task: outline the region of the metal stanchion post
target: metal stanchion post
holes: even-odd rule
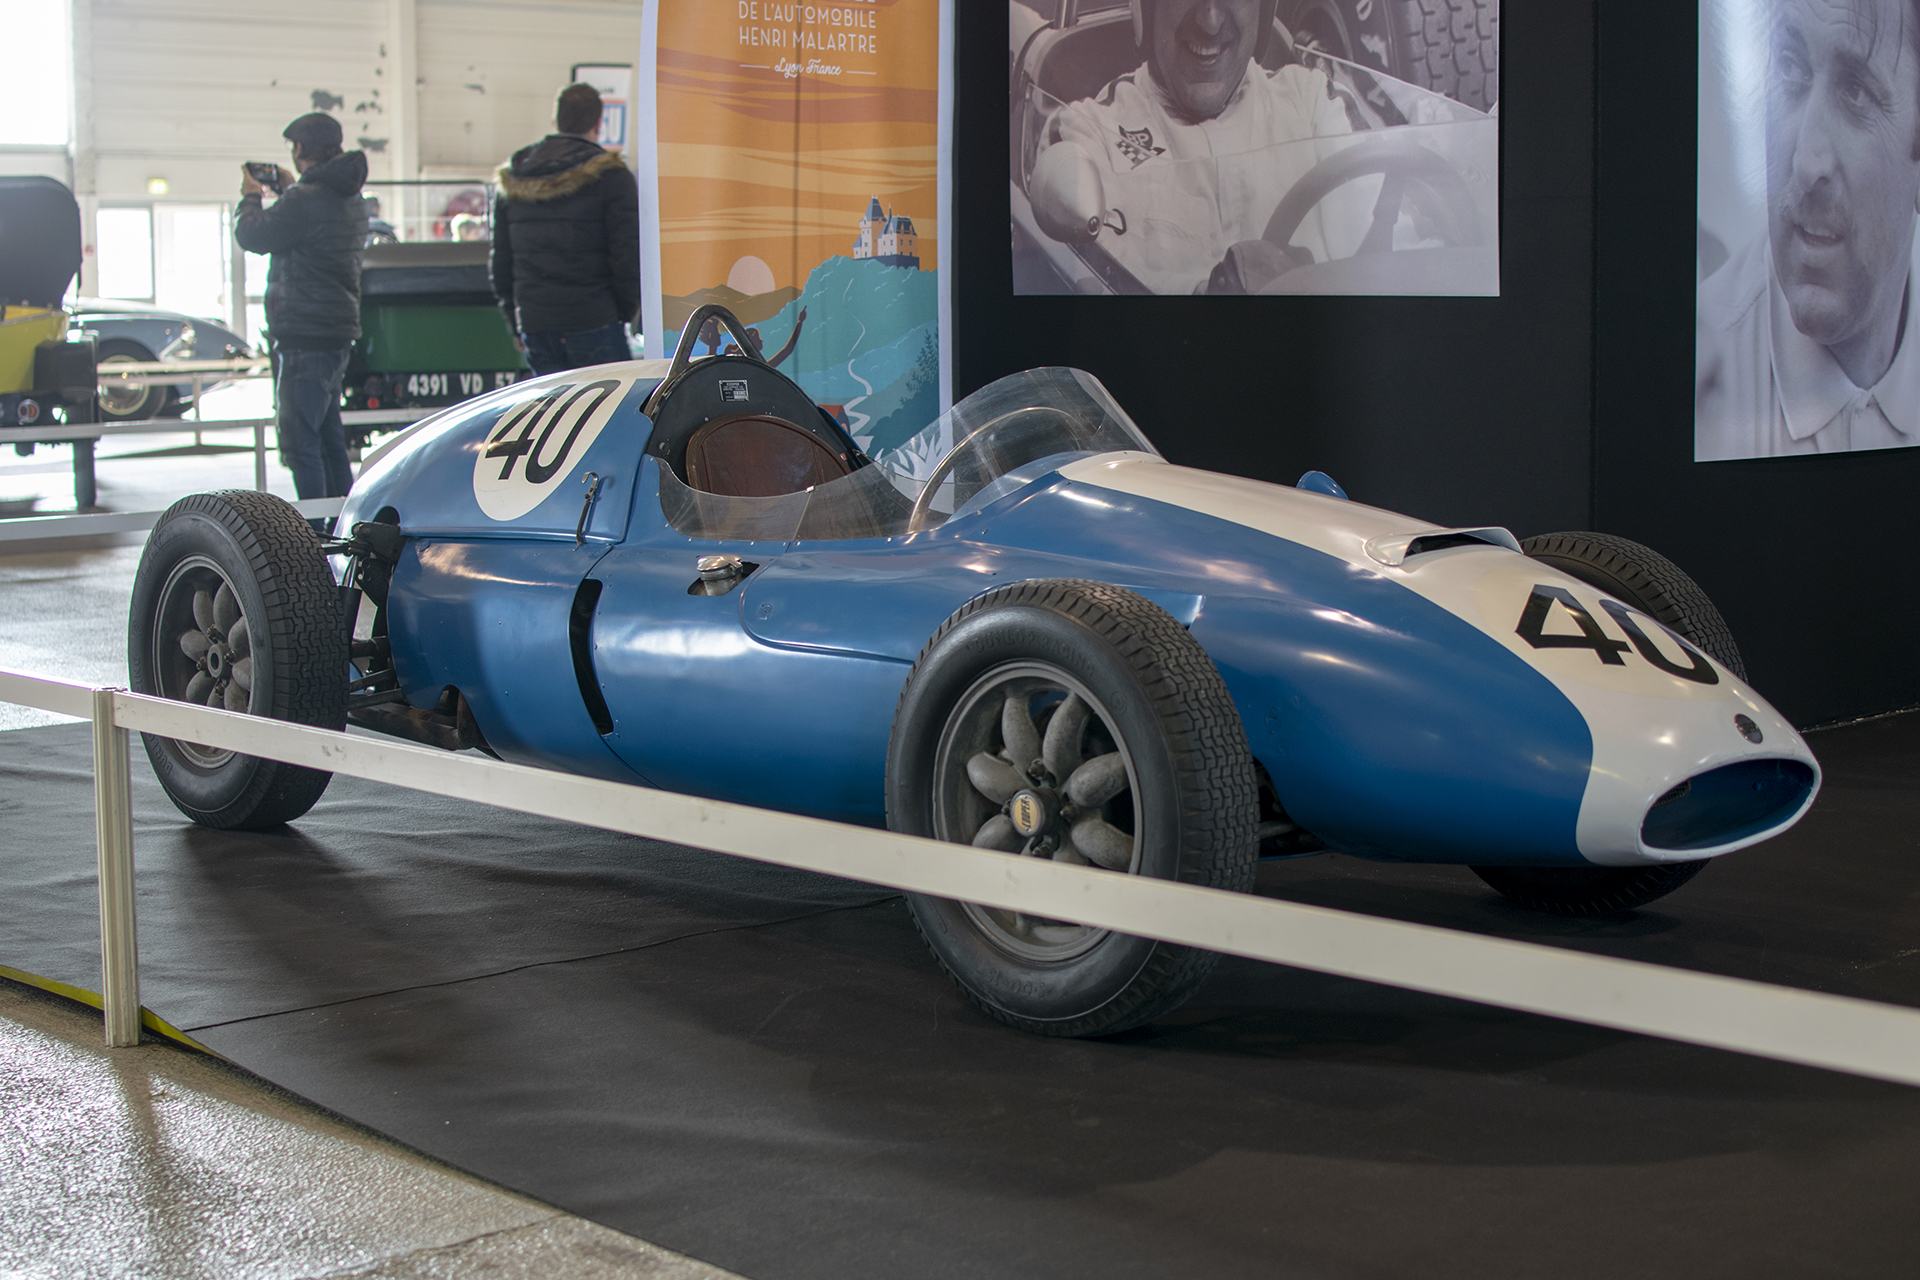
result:
[[[264,493],[268,489],[265,435],[266,423],[262,420],[256,422],[254,429],[255,443],[255,470],[256,490]],[[277,357],[269,357],[268,372],[274,410],[273,418],[277,432],[279,382]]]
[[[129,749],[129,734],[114,722],[113,689],[95,689],[92,695],[92,729],[105,1038],[108,1047],[132,1047],[140,1042],[141,1022],[135,907]]]
[[[196,424],[196,429],[194,433],[194,445],[197,449],[203,445],[202,434],[197,425],[204,417],[201,405],[201,401],[204,389],[203,378],[196,372],[192,379],[193,396],[194,400],[193,409],[193,418]]]
[[[75,506],[77,511],[86,511],[96,506],[98,501],[95,449],[96,441],[91,438],[72,440],[72,465],[74,480]]]

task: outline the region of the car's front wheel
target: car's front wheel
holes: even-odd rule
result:
[[[889,749],[888,820],[892,829],[1034,858],[1242,891],[1251,888],[1256,851],[1257,783],[1239,718],[1223,681],[1203,650],[1169,614],[1142,597],[1104,583],[1052,579],[1007,586],[966,605],[943,625],[922,652],[902,692]],[[1184,1002],[1217,963],[1213,953],[1036,915],[911,894],[913,918],[939,963],[986,1013],[1020,1029],[1057,1036],[1105,1035],[1145,1023]]]
[[[130,682],[135,692],[336,730],[344,728],[347,643],[337,587],[311,527],[290,504],[269,494],[241,490],[192,495],[172,504],[152,531],[136,575],[129,621],[128,653]],[[148,734],[143,740],[157,777],[176,806],[193,821],[210,827],[261,829],[304,815],[324,792],[332,774]]]

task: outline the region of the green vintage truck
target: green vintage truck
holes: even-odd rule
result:
[[[528,377],[528,367],[491,292],[487,241],[427,241],[369,245],[363,262],[361,304],[362,336],[354,345],[346,373],[344,407],[350,411],[440,408]]]

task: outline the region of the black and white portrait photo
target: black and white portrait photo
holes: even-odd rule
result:
[[[1910,319],[1920,179],[1920,0],[1702,0],[1696,352],[1695,459],[1708,461],[1908,447],[1920,444],[1920,345]]]
[[[1499,294],[1498,176],[1499,0],[1009,0],[1011,207],[1016,294]]]

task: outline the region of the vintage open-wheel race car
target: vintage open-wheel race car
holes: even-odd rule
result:
[[[672,362],[615,364],[533,379],[471,400],[416,425],[369,456],[329,542],[280,499],[248,491],[193,495],[172,506],[150,536],[131,606],[129,660],[137,691],[326,727],[351,724],[530,764],[1138,875],[1246,891],[1258,860],[1331,850],[1378,860],[1463,864],[1518,903],[1573,915],[1627,910],[1676,888],[1716,857],[1784,831],[1812,802],[1821,774],[1800,735],[1745,683],[1739,653],[1714,607],[1685,574],[1648,549],[1605,534],[1555,534],[1519,542],[1500,528],[1444,528],[1351,501],[1317,472],[1295,489],[1170,465],[1091,375],[1055,367],[1014,374],[973,393],[927,428],[918,479],[874,463],[794,382],[751,354],[691,359],[693,322]],[[914,918],[941,963],[992,1016],[1036,1032],[1089,1036],[1140,1024],[1185,1000],[1212,965],[1211,954],[1065,922],[930,898],[911,899]],[[149,737],[154,771],[183,813],[213,827],[263,827],[299,818],[328,785],[323,773]]]

